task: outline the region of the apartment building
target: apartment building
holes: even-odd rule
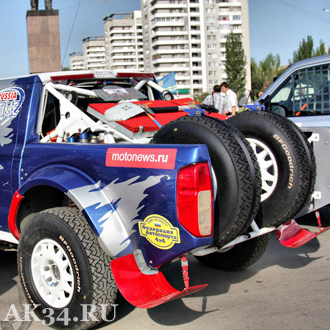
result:
[[[142,71],[144,70],[143,51],[143,35],[142,26],[141,11],[135,11],[132,13],[118,13],[112,14],[104,18],[104,31],[105,41],[106,63],[106,69],[132,69]]]
[[[105,40],[103,36],[89,36],[91,37],[84,38],[83,41],[84,66],[85,69],[90,70],[101,70],[106,68],[105,44]]]
[[[83,52],[75,52],[70,54],[70,69],[73,70],[83,70],[85,69],[84,62],[84,56]]]
[[[104,37],[90,37],[84,39],[84,69],[92,69],[101,68],[122,70],[127,69],[154,72],[158,79],[173,71],[176,73],[176,77],[178,92],[182,97],[211,91],[214,85],[226,81],[225,64],[226,59],[225,46],[227,35],[232,31],[241,35],[247,62],[246,68],[247,74],[246,90],[251,90],[249,21],[248,0],[141,0],[141,11],[135,11],[131,13],[114,13],[104,18]]]
[[[225,65],[225,44],[227,35],[231,32],[242,34],[245,53],[248,61],[247,65],[248,79],[245,89],[249,90],[251,85],[250,76],[250,57],[248,11],[248,0],[141,0],[142,17],[144,41],[145,70],[154,72],[157,77],[161,77],[175,70],[179,94],[192,96],[199,93],[212,91],[212,86],[226,80]]]

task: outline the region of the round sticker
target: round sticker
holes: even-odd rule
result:
[[[141,236],[146,238],[151,244],[160,249],[166,250],[172,248],[175,243],[180,243],[180,237],[179,228],[173,227],[171,223],[165,218],[156,214],[147,216],[144,221],[139,223],[139,231]]]

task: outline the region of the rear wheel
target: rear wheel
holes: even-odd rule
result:
[[[102,316],[107,315],[111,310],[116,297],[117,289],[110,268],[111,259],[103,252],[85,219],[79,210],[66,207],[59,207],[38,213],[29,218],[22,227],[22,231],[18,249],[18,267],[23,290],[27,298],[32,305],[40,305],[34,311],[40,318],[45,320],[46,324],[69,329],[89,329],[102,321]],[[87,313],[91,312],[92,316]]]
[[[228,250],[221,252],[217,252],[204,256],[200,257],[196,257],[202,264],[210,268],[226,271],[239,271],[244,269],[250,266],[259,260],[266,250],[268,246],[270,239],[270,233],[249,240],[242,243],[236,245]]]
[[[152,143],[165,144],[207,144],[212,165],[217,181],[217,194],[215,202],[215,233],[214,231],[215,243],[218,246],[222,246],[239,235],[248,228],[256,213],[259,204],[260,196],[260,175],[250,155],[250,152],[243,142],[244,138],[240,132],[236,129],[224,122],[205,117],[186,116],[168,124],[159,130],[153,137]]]

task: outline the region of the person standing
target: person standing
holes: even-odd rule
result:
[[[223,113],[223,110],[225,101],[223,95],[220,94],[221,90],[219,85],[215,85],[213,88],[213,91],[211,95],[209,95],[204,99],[203,104],[205,104],[211,106],[215,108],[220,112],[218,113]]]
[[[224,113],[228,115],[235,115],[238,109],[238,106],[237,97],[236,93],[231,90],[229,85],[227,82],[223,82],[220,86],[221,92],[225,93],[226,97],[226,107]]]

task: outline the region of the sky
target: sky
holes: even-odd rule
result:
[[[324,7],[330,9],[330,0],[249,0],[250,36],[251,57],[258,62],[265,59],[270,52],[274,55],[279,54],[281,61],[281,65],[287,65],[292,57],[294,51],[298,49],[300,42],[309,35],[313,36],[315,46],[318,46],[322,39],[329,48],[330,46],[330,13],[323,11]],[[82,52],[83,48],[82,39],[89,36],[103,36],[103,18],[113,13],[124,12],[130,12],[140,9],[140,0],[53,0],[53,8],[59,10],[61,47],[61,59],[64,67],[69,67],[69,54],[75,52]],[[0,59],[0,78],[29,74],[27,39],[26,13],[30,8],[30,0],[1,0],[0,22],[1,34]],[[44,0],[39,0],[39,9],[44,9]]]

